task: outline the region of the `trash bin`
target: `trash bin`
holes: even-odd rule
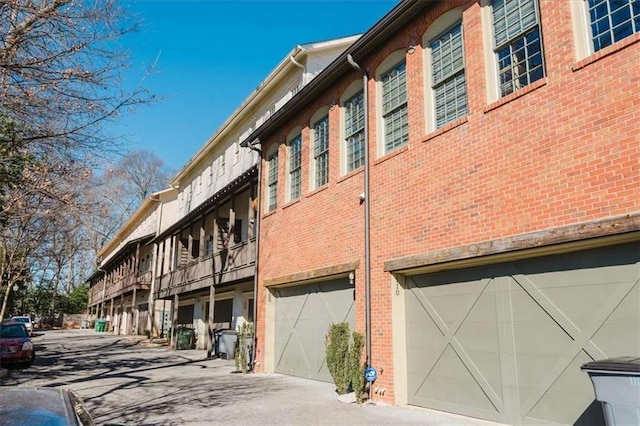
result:
[[[88,329],[89,325],[89,321],[87,319],[83,319],[81,323],[81,328],[84,329]]]
[[[235,330],[227,329],[220,330],[215,330],[214,333],[215,340],[214,345],[215,345],[214,350],[216,356],[227,359],[234,359],[237,342],[237,333]]]
[[[106,322],[105,320],[97,319],[95,323],[95,331],[98,332],[104,332],[106,327]]]
[[[625,356],[590,362],[582,365],[581,370],[587,372],[593,384],[596,400],[601,402],[607,426],[640,425],[640,357]]]
[[[192,349],[194,344],[195,338],[195,330],[191,328],[185,327],[181,327],[176,329],[176,350],[185,350]]]

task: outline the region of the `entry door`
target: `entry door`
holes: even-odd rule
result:
[[[351,331],[355,331],[354,287],[350,285],[347,279],[319,283],[276,290],[275,355],[275,372],[330,382],[332,379],[326,366],[325,337],[332,323],[349,322]]]
[[[593,388],[588,376],[579,369],[581,365],[592,360],[618,356],[640,356],[640,251],[637,243],[542,257],[515,262],[415,276],[406,278],[407,381],[409,402],[416,405],[511,424],[538,424],[547,422],[565,424],[602,425],[602,414],[599,404],[594,402]]]

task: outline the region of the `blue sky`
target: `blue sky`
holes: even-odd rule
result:
[[[131,66],[125,76],[124,85],[129,88],[139,83],[150,64],[157,60],[152,73],[145,78],[144,86],[161,99],[153,104],[139,107],[135,112],[121,116],[118,125],[111,127],[110,131],[125,138],[132,148],[153,150],[171,168],[178,170],[187,162],[226,119],[296,44],[325,40],[365,32],[397,4],[398,0],[136,0],[127,9],[141,20],[141,31],[128,35],[122,41],[131,54]]]

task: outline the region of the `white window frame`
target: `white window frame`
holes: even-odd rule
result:
[[[222,177],[225,173],[226,163],[226,151],[222,150],[219,155],[219,160],[218,158],[219,164],[218,175]]]
[[[364,150],[362,154],[362,165],[351,170],[349,168],[349,144],[346,126],[347,111],[346,104],[353,99],[356,95],[360,93],[364,96],[364,89],[362,80],[358,79],[348,86],[348,87],[340,98],[340,124],[340,135],[341,145],[340,160],[341,164],[340,166],[341,174],[344,175],[356,170],[364,165]],[[364,108],[366,109],[366,99],[363,99]],[[363,150],[366,149],[366,139],[364,142]],[[365,133],[366,129],[362,128],[361,132]],[[364,114],[368,113],[365,109]]]
[[[329,160],[331,140],[331,135],[329,111],[329,107],[325,106],[316,111],[310,120],[309,156],[309,187],[313,190],[328,185],[330,176],[330,167]],[[327,133],[328,141],[327,149],[326,153],[327,157],[327,182],[319,185],[316,178],[317,172],[317,164],[315,152],[316,142],[315,126],[326,117],[328,121]]]
[[[464,26],[462,20],[463,16],[463,12],[462,8],[455,8],[443,14],[435,20],[423,35],[422,40],[424,55],[425,99],[428,104],[424,109],[425,113],[426,132],[434,131],[445,125],[437,126],[437,117],[435,100],[436,94],[434,88],[432,54],[431,43],[436,40],[449,31],[455,26],[459,24],[462,26],[463,60],[466,62],[464,51]],[[468,88],[465,88],[466,96],[466,106],[468,115]],[[465,75],[466,81],[466,64],[462,71]]]
[[[494,28],[492,0],[482,0],[482,22],[485,29],[484,34],[486,73],[487,96],[489,102],[493,102],[503,98],[500,87],[500,81],[497,52],[498,48],[495,44],[495,32]],[[539,0],[533,0],[534,4],[540,41],[540,51],[542,63],[542,77],[527,85],[522,86],[513,90],[509,95],[518,91],[537,81],[542,80],[546,77],[546,63],[544,55],[544,43],[543,30],[541,24]],[[517,1],[515,0],[504,0],[507,1]],[[525,31],[527,34],[530,30]],[[511,40],[516,40],[516,37]]]
[[[287,137],[287,203],[301,198],[302,194],[302,149],[303,141],[300,126],[290,131]],[[299,163],[298,168],[292,169],[292,160],[293,156],[292,149],[292,143],[298,139],[300,146],[297,154]],[[297,170],[298,176],[297,175],[298,184],[298,192],[296,196],[293,192],[294,186],[293,184],[294,174]]]
[[[378,66],[375,73],[376,87],[376,109],[377,123],[376,127],[377,131],[377,146],[378,156],[383,156],[404,146],[408,145],[409,134],[407,134],[407,142],[389,151],[386,150],[385,125],[383,110],[383,85],[382,78],[396,67],[402,63],[406,63],[406,52],[403,48],[392,53]],[[407,119],[408,121],[409,91],[408,80],[406,81],[407,99]]]
[[[266,193],[265,212],[270,212],[276,210],[278,205],[278,170],[279,166],[278,151],[278,144],[274,144],[268,151],[265,158],[266,166],[266,173],[265,180],[267,184],[266,187]]]
[[[572,26],[575,43],[576,55],[576,60],[581,60],[588,57],[596,52],[593,41],[593,36],[591,28],[591,20],[589,10],[588,0],[570,1],[572,21]],[[612,42],[612,44],[602,49],[605,49],[620,42],[628,37]]]

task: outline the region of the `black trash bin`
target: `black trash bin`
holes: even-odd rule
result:
[[[590,362],[581,366],[581,370],[587,372],[593,384],[596,400],[601,402],[607,426],[640,425],[640,357],[623,356]]]

